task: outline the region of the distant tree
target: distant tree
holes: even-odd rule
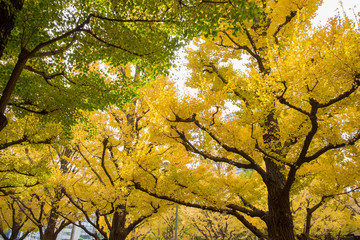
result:
[[[50,173],[47,179],[40,184],[33,188],[26,188],[21,194],[17,194],[9,197],[15,200],[19,208],[36,229],[39,232],[40,240],[56,240],[59,233],[72,222],[68,221],[70,219],[74,221],[80,219],[77,209],[71,207],[63,191],[63,189],[57,186],[58,181],[65,181],[72,169],[70,164],[66,159],[70,158],[75,153],[70,149],[64,148],[56,154],[48,153],[47,157],[48,161],[48,166],[50,169]],[[36,161],[35,157],[32,158]]]
[[[1,237],[5,240],[22,240],[28,236],[32,232],[36,230],[36,228],[19,207],[16,202],[11,196],[0,197],[0,233]],[[10,232],[10,235],[6,234]]]
[[[146,106],[143,106],[139,100],[135,101],[122,111],[116,108],[102,113],[97,112],[89,113],[89,122],[76,125],[74,131],[75,137],[71,142],[78,156],[70,161],[76,171],[64,181],[58,184],[63,188],[68,200],[83,215],[82,220],[73,223],[95,239],[99,240],[103,237],[110,240],[125,240],[128,235],[156,213],[166,210],[168,204],[136,189],[129,179],[132,175],[132,169],[137,167],[137,161],[145,162],[153,146],[149,146],[146,142],[146,136],[141,131],[144,125],[141,121],[147,112]],[[83,222],[90,223],[90,230]],[[91,229],[96,229],[96,233],[92,233]],[[157,166],[158,172],[160,166]]]

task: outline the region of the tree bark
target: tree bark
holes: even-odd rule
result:
[[[56,226],[59,216],[56,212],[56,210],[52,209],[50,213],[49,219],[43,235],[41,240],[56,240],[57,236],[58,235],[56,229],[57,231],[57,226]],[[41,232],[41,229],[40,230]]]
[[[264,157],[264,161],[266,166],[266,171],[268,174],[268,178],[265,182],[268,193],[268,214],[266,224],[267,224],[269,240],[295,240],[295,235],[294,230],[293,219],[290,206],[290,189],[286,190],[285,187],[286,181],[286,177],[282,171],[286,168],[281,164],[268,157]],[[278,123],[274,115],[274,112],[270,112],[268,116],[265,125],[268,131],[264,136],[264,143],[268,144],[272,148],[272,152],[278,155],[284,156],[287,154],[283,152],[277,135],[278,131]]]
[[[3,91],[0,101],[0,132],[7,124],[7,119],[4,114],[8,103],[10,99],[11,95],[15,88],[17,81],[19,78],[25,65],[29,58],[30,54],[27,50],[23,49],[19,55],[18,60],[14,68],[5,88]]]
[[[16,13],[22,9],[24,1],[22,0],[12,0],[8,2],[5,2],[5,0],[0,0],[0,59],[1,59],[9,38],[11,34],[11,32],[14,27],[15,23],[15,19]],[[0,111],[0,132],[7,124],[7,120],[4,114],[4,111]]]
[[[19,232],[20,234],[21,227],[17,224],[15,224],[11,229],[11,234],[9,238],[6,240],[17,240],[18,238]]]
[[[120,212],[116,211],[113,216],[112,225],[110,232],[109,240],[125,240],[128,235],[129,235],[130,231],[125,227],[126,219],[126,213],[122,211]]]
[[[269,193],[268,194],[268,207],[269,211],[267,225],[268,231],[268,235],[271,240],[295,240],[293,220],[290,207],[290,202],[288,194],[282,194],[277,191],[275,186],[273,189],[268,189]]]
[[[14,28],[15,22],[16,13],[22,9],[24,1],[22,0],[9,0],[11,1],[0,0],[0,59],[1,59],[9,38],[11,34],[12,29]]]

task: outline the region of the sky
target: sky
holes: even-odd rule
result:
[[[343,14],[343,10],[345,11],[346,15],[350,18],[354,19],[355,16],[354,12],[359,12],[360,10],[360,0],[341,0],[343,1],[335,0],[323,0],[323,4],[320,7],[317,12],[317,16],[313,19],[312,23],[316,25],[321,25],[325,23],[327,19],[335,15],[336,15],[339,11],[342,16]],[[342,5],[343,7],[340,6]]]
[[[356,19],[356,13],[360,12],[360,0],[323,0],[323,4],[319,8],[317,12],[317,16],[312,20],[312,24],[318,26],[322,25],[326,23],[328,19],[334,16],[339,13],[342,17],[344,13],[351,19]],[[184,50],[180,50],[177,55],[178,55],[178,60],[176,61],[177,69],[171,69],[171,78],[176,81],[177,85],[182,89],[185,89],[184,82],[185,84],[186,78],[190,75],[186,68],[183,64],[185,60],[184,61],[185,54]],[[238,61],[238,67],[241,68],[244,66],[245,61]],[[193,91],[187,88],[187,91]],[[356,22],[360,22],[358,18]]]

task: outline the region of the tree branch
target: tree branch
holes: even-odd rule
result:
[[[105,184],[100,176],[95,170],[89,161],[86,157],[82,152],[79,145],[76,145],[76,146],[78,150],[78,151],[83,158],[86,162],[90,168],[91,170],[96,176],[104,187],[105,186],[107,185]]]
[[[159,206],[156,208],[154,208],[152,212],[146,215],[143,215],[130,223],[126,229],[130,232],[131,231],[146,219],[152,216],[153,214],[158,212]]]
[[[258,53],[257,54],[257,50],[258,50],[254,41],[249,31],[245,27],[244,25],[241,25],[242,29],[244,30],[247,37],[250,42],[251,45],[253,49],[253,53],[255,54],[251,55],[255,58],[259,68],[260,72],[264,73],[264,74],[268,73],[268,71],[265,67],[263,63],[262,59]],[[250,51],[249,53],[251,54]]]
[[[40,110],[34,110],[16,103],[8,103],[8,105],[17,107],[18,108],[22,109],[29,112],[42,115],[46,115],[59,110],[59,109],[48,110],[44,109]],[[31,106],[35,106],[37,105],[31,104],[27,104]]]
[[[178,116],[178,115],[174,113],[175,117],[175,120],[167,119],[168,121],[173,122],[186,122],[188,123],[193,122],[197,127],[205,132],[216,142],[224,149],[229,152],[234,153],[239,155],[243,158],[250,162],[250,164],[246,164],[240,163],[230,159],[214,156],[206,153],[198,149],[192,144],[188,141],[184,133],[182,133],[175,129],[175,130],[179,135],[185,145],[189,147],[197,153],[211,160],[221,162],[225,162],[240,168],[252,169],[258,172],[263,178],[267,178],[267,174],[248,154],[241,150],[234,147],[231,147],[226,144],[221,142],[215,135],[215,134],[206,127],[201,124],[196,118],[195,112],[190,118],[182,118]]]
[[[270,159],[272,159],[277,162],[281,163],[288,166],[291,166],[292,164],[282,160],[276,157],[271,155],[264,150],[257,144],[255,145],[255,149],[260,150],[258,151],[262,153],[262,154]]]
[[[60,88],[56,86],[49,82],[48,80],[54,78],[58,76],[63,76],[64,74],[64,72],[54,74],[50,75],[49,75],[43,71],[38,70],[33,68],[32,66],[26,65],[25,64],[24,69],[25,69],[29,71],[39,75],[43,77],[47,84],[53,87],[55,87],[59,89]]]
[[[145,23],[159,23],[170,22],[170,20],[156,19],[122,19],[110,18],[94,14],[90,14],[92,17],[97,18],[103,20],[114,22],[127,23],[136,23],[140,22]]]
[[[86,20],[73,29],[68,31],[63,34],[48,41],[39,44],[31,51],[29,51],[24,48],[22,48],[17,61],[3,92],[1,96],[0,103],[0,131],[6,126],[7,120],[4,114],[6,107],[15,88],[17,82],[27,62],[31,58],[36,57],[36,53],[43,48],[52,44],[58,41],[66,38],[77,32],[89,23],[91,16],[89,15]]]
[[[251,217],[258,217],[262,219],[266,216],[266,212],[262,211],[258,209],[255,209],[251,210],[244,207],[239,206],[234,204],[229,204],[225,206],[227,207],[234,210],[241,212]]]
[[[293,109],[301,113],[307,115],[305,116],[310,116],[310,113],[309,113],[302,109],[293,105],[287,101],[284,97],[285,94],[287,90],[287,87],[285,82],[283,82],[284,88],[284,90],[280,96],[278,97],[277,98],[280,103],[285,105],[292,109]]]
[[[134,182],[134,184],[135,188],[144,192],[150,195],[151,196],[161,199],[169,201],[186,206],[206,210],[233,215],[239,219],[246,227],[256,235],[259,237],[265,237],[265,234],[264,234],[245,219],[246,218],[236,211],[245,210],[240,207],[236,209],[229,208],[231,209],[229,209],[219,208],[211,206],[202,205],[197,203],[192,203],[181,200],[179,200],[169,196],[165,196],[157,194],[148,190],[144,188],[138,183]],[[254,213],[254,217],[256,214],[252,211],[245,209],[250,213]],[[231,205],[229,206],[233,207],[236,205]],[[263,216],[262,213],[259,215]]]
[[[28,141],[28,139],[26,135],[25,135],[20,139],[9,142],[1,144],[0,145],[0,150],[2,150],[14,145],[20,144],[24,142]]]
[[[239,213],[235,211],[233,211],[232,215],[234,216],[243,223],[244,226],[246,227],[253,233],[258,237],[260,238],[267,239],[267,236],[253,225],[248,221],[247,221],[245,217]]]
[[[38,141],[33,141],[29,139],[27,135],[25,135],[20,139],[16,140],[6,143],[0,144],[0,150],[2,150],[14,145],[19,144],[26,142],[33,144],[50,144],[54,137],[50,137],[50,138]]]
[[[102,143],[103,145],[103,149],[101,159],[101,165],[112,186],[114,186],[114,182],[111,177],[109,173],[106,168],[105,163],[105,157],[108,141],[109,143],[108,138],[105,138]]]
[[[129,50],[124,48],[124,47],[110,43],[104,40],[91,31],[92,30],[86,29],[81,29],[80,31],[87,33],[93,37],[100,42],[111,47],[116,48],[133,55],[141,57],[152,54],[152,53],[141,54],[133,52]]]
[[[45,52],[35,53],[37,54],[33,57],[44,57],[53,56],[58,54],[63,53],[69,49],[70,49],[71,46],[75,43],[77,38],[76,37],[76,32],[75,32],[72,39],[68,45],[63,48],[59,48],[59,49],[53,51]]]
[[[286,25],[296,16],[297,12],[298,11],[292,11],[291,10],[290,15],[286,16],[285,21],[285,22],[278,26],[277,30],[274,32],[273,36],[275,39],[276,44],[279,45],[279,41],[278,40],[277,35],[284,26]]]
[[[210,65],[203,65],[206,67],[211,67],[212,69],[224,84],[227,85],[228,83],[228,82],[220,73],[216,67],[213,63],[208,64]],[[244,101],[247,106],[248,104],[248,103],[244,97],[236,90],[234,89],[233,91],[235,95],[239,97],[240,99]]]
[[[353,138],[346,142],[339,144],[329,144],[326,146],[322,148],[312,155],[313,156],[305,157],[304,163],[305,162],[309,162],[313,160],[318,158],[319,157],[323,154],[330,150],[336,149],[347,146],[352,145],[354,145],[360,138],[360,131],[358,131]]]
[[[318,108],[323,108],[327,107],[344,99],[348,97],[358,89],[360,85],[360,74],[356,73],[354,77],[354,81],[351,88],[348,91],[344,92],[336,97],[330,100],[326,103],[322,104],[320,102]]]
[[[310,99],[311,109],[309,116],[311,123],[311,128],[310,130],[306,136],[300,153],[296,161],[290,168],[286,182],[283,191],[285,193],[289,192],[293,183],[294,183],[296,174],[297,171],[300,167],[306,160],[306,155],[310,146],[311,143],[318,129],[317,114],[319,103],[314,99]]]
[[[251,169],[255,170],[253,165],[251,164],[246,164],[237,162],[234,160],[228,158],[215,156],[200,150],[193,145],[186,137],[185,134],[176,130],[176,131],[179,135],[180,139],[182,140],[182,144],[189,150],[204,157],[205,159],[209,159],[215,162],[220,162],[227,163],[234,166],[239,167],[237,168]]]
[[[226,31],[221,31],[236,47],[233,47],[233,49],[240,50],[244,50],[249,53],[252,57],[256,58],[259,56],[247,46],[245,45],[241,45],[234,40]],[[229,46],[223,45],[222,42],[218,45],[224,47],[231,47]],[[253,47],[255,46],[253,45],[252,45]]]
[[[30,52],[29,57],[37,57],[36,53],[43,48],[52,44],[56,42],[66,38],[77,32],[82,31],[85,25],[89,24],[89,23],[92,16],[91,13],[82,23],[78,25],[74,28],[58,36],[45,42],[43,42],[39,44]],[[74,40],[75,36],[73,39]]]
[[[66,196],[73,205],[78,209],[79,209],[84,216],[87,222],[105,236],[106,236],[106,232],[105,235],[104,234],[104,232],[100,229],[98,229],[96,222],[94,224],[93,220],[93,216],[89,216],[89,215],[85,209],[77,203],[75,201],[70,195],[67,191],[64,191],[65,196]],[[76,222],[72,221],[66,217],[64,217],[61,213],[61,216],[65,218],[73,224],[81,228],[88,234],[94,237],[92,232],[91,232],[84,226],[83,226],[80,221],[78,224]]]

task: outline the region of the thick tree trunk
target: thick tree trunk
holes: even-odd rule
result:
[[[58,235],[56,229],[57,231],[57,226],[56,226],[58,218],[59,217],[55,210],[51,210],[48,222],[45,230],[41,240],[56,240],[57,236]]]
[[[18,226],[13,226],[10,237],[9,236],[8,240],[17,240],[18,238],[19,232],[20,234],[20,228],[22,227]]]
[[[268,178],[265,182],[267,187],[268,195],[268,212],[267,221],[268,235],[270,240],[295,240],[295,237],[293,221],[290,205],[290,189],[285,190],[286,176],[284,173],[285,167],[281,164],[268,157],[264,157],[264,161],[266,166],[266,171],[268,174]],[[285,157],[286,153],[281,151],[283,150],[277,134],[279,130],[277,120],[275,117],[274,112],[270,112],[265,123],[267,131],[263,138],[265,143],[271,148],[274,154]]]
[[[269,197],[268,204],[269,212],[267,225],[268,229],[268,235],[271,240],[295,240],[293,220],[290,207],[290,202],[288,196],[281,195],[275,191],[270,190],[268,196]]]
[[[268,174],[269,172],[270,179],[267,183],[268,197],[268,214],[267,223],[268,233],[269,239],[274,240],[295,240],[294,228],[292,215],[290,206],[290,202],[289,191],[284,191],[285,179],[285,175],[280,171],[284,168],[271,160],[272,159],[265,158],[266,166]]]
[[[116,211],[113,216],[112,225],[110,232],[109,240],[125,240],[128,235],[129,235],[130,231],[125,227],[126,219],[126,214],[122,212],[118,212]]]

